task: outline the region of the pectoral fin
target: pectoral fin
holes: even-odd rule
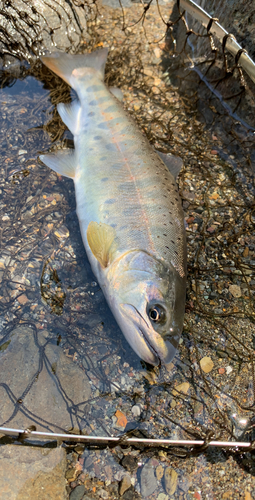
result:
[[[115,241],[116,233],[114,229],[111,226],[104,223],[99,223],[92,221],[88,224],[87,233],[87,240],[90,248],[92,252],[95,257],[99,262],[104,269],[112,262],[116,247]]]

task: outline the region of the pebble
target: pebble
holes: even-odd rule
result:
[[[214,366],[214,364],[211,358],[206,356],[200,360],[200,366],[203,372],[207,373],[211,372]]]
[[[122,430],[126,427],[127,423],[127,419],[125,415],[119,410],[117,410],[115,414],[115,415],[117,419],[116,424],[115,422],[115,427],[120,429]]]
[[[163,469],[162,465],[159,465],[156,469],[156,476],[158,480],[161,480],[162,476],[163,478],[164,472],[164,467]]]
[[[28,301],[29,303],[29,300],[25,294],[20,295],[17,299],[18,301],[21,305],[25,305]]]
[[[233,370],[234,369],[230,366],[227,366],[226,369],[226,374],[229,375]]]
[[[157,498],[157,500],[168,500],[169,498],[169,496],[164,493],[160,493]]]
[[[134,405],[131,410],[132,413],[134,417],[139,417],[141,413],[141,409],[139,405]]]
[[[222,367],[218,369],[218,373],[220,374],[224,374],[225,372],[225,368]]]
[[[122,479],[120,483],[119,492],[121,496],[131,487],[131,479],[129,475],[125,474]]]
[[[109,497],[109,495],[107,491],[103,489],[99,489],[98,491],[98,495],[105,500],[107,500]]]
[[[190,386],[191,385],[187,382],[183,382],[185,383],[180,384],[177,386],[175,388],[172,392],[173,395],[175,396],[179,394],[180,392],[186,394],[187,394]]]
[[[165,482],[165,487],[166,491],[170,496],[174,494],[177,488],[178,480],[178,475],[176,471],[173,468],[167,467],[165,470],[164,478]]]
[[[69,498],[71,499],[69,500],[82,500],[83,497],[85,492],[85,486],[83,485],[78,485],[71,493]]]
[[[153,494],[157,487],[157,481],[154,472],[154,468],[152,464],[152,459],[150,459],[144,466],[142,469],[141,474],[141,491],[142,497],[148,497],[148,496]]]
[[[236,285],[230,285],[229,288],[229,292],[234,296],[232,297],[239,298],[243,295],[242,294],[240,286]]]

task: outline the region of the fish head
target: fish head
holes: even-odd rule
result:
[[[111,306],[120,327],[127,340],[136,353],[146,362],[153,365],[167,364],[174,358],[182,330],[185,304],[186,286],[185,277],[181,277],[174,268],[170,268],[163,262],[144,252],[129,252],[112,270],[111,283]]]

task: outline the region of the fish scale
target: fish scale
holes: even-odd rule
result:
[[[58,110],[63,120],[74,134],[75,153],[66,150],[56,155],[42,155],[42,161],[59,173],[74,178],[77,212],[84,245],[92,267],[115,317],[128,341],[140,357],[152,364],[167,363],[174,357],[182,327],[185,299],[186,255],[186,243],[181,202],[173,173],[180,168],[180,164],[175,157],[164,157],[170,169],[152,148],[131,117],[124,110],[122,105],[103,83],[104,67],[107,53],[105,49],[83,56],[74,56],[58,53],[42,57],[43,62],[76,90],[79,100],[69,105],[59,105]]]

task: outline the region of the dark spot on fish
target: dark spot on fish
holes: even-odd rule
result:
[[[164,222],[163,225],[167,226],[166,222],[165,224]]]
[[[108,127],[108,126],[107,122],[101,122],[98,126],[97,124],[97,128],[103,129],[107,129]]]
[[[174,244],[176,243],[172,240],[170,241]]]
[[[95,91],[100,90],[102,86],[100,85],[91,85],[93,86],[88,86],[86,89],[87,92]]]
[[[172,225],[174,224],[170,221],[169,223]]]
[[[90,112],[89,114],[88,112],[88,116],[94,116],[96,114],[94,112]]]
[[[167,236],[167,234],[163,233],[164,236]]]
[[[175,202],[171,201],[171,204],[174,205],[174,203]]]
[[[175,198],[176,201],[178,201],[178,198]]]
[[[165,248],[169,249],[168,245],[167,247],[166,245]]]
[[[89,105],[96,105],[97,103],[97,101],[95,100],[93,100],[89,102]]]
[[[178,252],[176,251],[173,252],[178,256]]]
[[[103,138],[100,136],[94,136],[94,140],[99,140]]]
[[[106,178],[103,178],[100,180],[104,182],[108,180],[108,177],[104,177]]]
[[[109,199],[104,202],[107,204],[112,204],[116,202],[116,199]]]
[[[103,156],[104,157],[101,157],[99,161],[103,161],[107,160],[107,157]]]
[[[95,149],[91,147],[90,149],[89,147],[89,151],[93,151]]]
[[[117,148],[115,144],[113,143],[109,143],[105,145],[105,148],[110,151],[116,151]]]
[[[116,228],[117,226],[117,224],[113,224],[115,223],[111,224],[112,229],[113,228]]]
[[[116,105],[112,105],[108,106],[105,110],[104,108],[104,112],[111,112],[115,110],[116,110]]]
[[[181,238],[179,237],[176,239],[179,241],[181,241]]]

